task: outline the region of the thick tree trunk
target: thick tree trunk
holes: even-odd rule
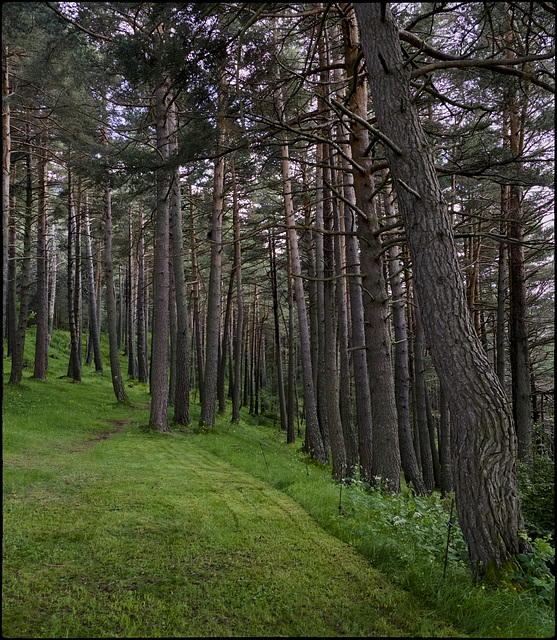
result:
[[[434,160],[412,101],[408,69],[403,60],[396,24],[386,4],[356,3],[356,10],[379,130],[389,139],[386,153],[404,222],[413,265],[414,280],[421,304],[422,320],[435,367],[450,408],[454,483],[460,524],[468,546],[470,565],[475,574],[482,575],[493,565],[499,567],[526,546],[518,535],[523,526],[516,480],[517,443],[506,397],[474,330],[468,310],[447,206],[443,198],[435,170]]]
[[[356,411],[356,422],[358,426],[358,440],[360,473],[363,480],[372,482],[372,425],[370,387],[368,372],[364,314],[360,257],[357,238],[354,234],[357,230],[356,196],[354,186],[354,181],[348,161],[344,157],[342,163],[345,170],[343,190],[344,196],[352,206],[347,204],[344,211],[346,231],[350,234],[346,238],[346,249],[347,273],[349,277],[349,292],[351,331],[350,349],[352,354]],[[343,24],[344,52],[348,80],[352,82],[351,76],[358,53],[358,41],[354,21],[345,20]],[[366,147],[367,143],[363,139],[360,144],[357,139],[363,134],[361,127],[352,121],[351,126],[350,144],[343,144],[345,155],[351,154],[353,146]],[[356,95],[351,97],[350,107],[354,110]],[[343,10],[347,9],[349,5],[343,5]]]

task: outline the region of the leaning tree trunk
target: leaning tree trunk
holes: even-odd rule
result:
[[[378,126],[385,139],[386,153],[404,222],[413,265],[414,280],[421,306],[423,324],[435,367],[450,408],[454,481],[459,520],[468,547],[470,564],[474,574],[481,576],[491,567],[501,567],[525,546],[518,534],[523,527],[516,478],[517,444],[507,400],[476,333],[468,311],[449,213],[438,182],[433,157],[412,101],[409,72],[402,55],[397,27],[387,4],[355,3]]]

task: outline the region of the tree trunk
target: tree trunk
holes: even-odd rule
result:
[[[412,439],[410,416],[410,395],[409,344],[401,272],[403,267],[400,259],[398,246],[391,246],[388,251],[388,267],[392,298],[392,310],[394,335],[395,385],[395,395],[397,410],[399,443],[402,466],[407,484],[411,484],[418,494],[427,493],[420,471]],[[387,224],[394,224],[396,219],[391,189],[389,187],[385,195],[385,207],[387,215]],[[383,178],[387,178],[387,172],[383,171]]]
[[[334,230],[337,234],[334,241],[336,286],[335,293],[338,320],[337,333],[337,339],[339,358],[339,407],[346,458],[344,476],[350,478],[354,476],[358,465],[358,448],[357,437],[352,416],[352,403],[349,346],[349,334],[347,300],[347,284],[345,279],[346,261],[343,243],[344,221],[343,203],[335,198],[333,202]],[[340,171],[338,182],[341,182]]]
[[[290,250],[288,238],[286,240],[287,266],[287,284],[288,306],[288,374],[287,397],[287,442],[295,442],[295,427],[294,420],[296,415],[298,427],[298,434],[300,434],[297,394],[297,382],[296,367],[297,360],[294,337],[295,331],[294,297],[291,268]]]
[[[127,319],[128,333],[127,338],[128,350],[128,374],[131,379],[135,379],[138,374],[138,365],[135,347],[136,335],[136,312],[137,308],[136,299],[136,279],[134,253],[133,249],[134,245],[133,222],[132,211],[130,207],[128,223],[128,230],[129,246],[128,261],[127,298],[128,302],[127,311]]]
[[[206,344],[203,397],[199,422],[200,426],[214,427],[217,395],[217,385],[220,333],[222,253],[222,223],[224,199],[224,157],[221,153],[224,145],[224,121],[226,108],[225,101],[225,71],[221,69],[219,78],[218,95],[217,133],[216,156],[214,170],[212,215],[211,222],[211,254],[206,327]]]
[[[74,200],[72,174],[69,165],[69,157],[67,173],[68,179],[67,185],[68,193],[67,199],[68,217],[68,246],[67,279],[68,318],[70,330],[70,355],[67,374],[76,383],[81,382],[81,361],[79,331],[80,320],[79,315],[78,303],[79,293],[78,289],[79,281],[78,273],[80,269],[79,260],[79,227],[78,223],[79,213]]]
[[[232,298],[234,289],[235,271],[236,266],[234,262],[230,275],[228,291],[226,298],[222,337],[219,358],[217,389],[218,409],[218,414],[224,414],[226,411],[226,393],[225,389],[228,348],[230,340],[230,331],[232,308]]]
[[[17,329],[17,312],[16,299],[17,295],[16,276],[17,269],[16,250],[17,234],[16,227],[15,196],[12,189],[10,196],[9,224],[8,235],[8,259],[7,280],[6,321],[7,357],[12,357]],[[16,170],[15,166],[11,169],[12,183],[15,177]]]
[[[139,213],[138,224],[139,228],[138,249],[138,283],[137,306],[137,349],[138,371],[138,381],[142,383],[147,383],[149,378],[147,337],[147,328],[146,324],[147,314],[146,297],[145,292],[146,288],[145,277],[145,248],[142,211],[140,206]]]
[[[129,401],[122,377],[119,358],[118,345],[117,313],[112,252],[112,217],[110,184],[108,174],[105,179],[104,192],[105,236],[105,248],[104,257],[106,288],[106,305],[109,346],[109,354],[111,374],[114,392],[118,403],[128,405]]]
[[[2,185],[2,260],[3,286],[2,301],[3,301],[1,334],[2,354],[2,387],[3,389],[4,355],[3,351],[8,279],[8,224],[10,201],[11,141],[10,114],[9,97],[10,93],[9,82],[9,65],[8,61],[9,53],[8,44],[4,43],[2,49],[3,66],[2,81],[2,170],[3,174]]]
[[[471,568],[476,575],[483,575],[493,564],[498,568],[527,545],[518,537],[523,525],[516,480],[516,462],[517,444],[506,397],[476,334],[468,312],[447,205],[444,201],[436,174],[434,161],[412,100],[408,69],[403,59],[396,25],[387,4],[356,3],[356,10],[379,130],[389,139],[386,152],[404,223],[412,260],[415,284],[421,304],[422,320],[435,367],[450,408],[454,483],[459,519],[468,548]]]
[[[351,126],[351,138],[352,157],[361,169],[354,172],[354,188],[357,206],[364,215],[359,215],[357,225],[360,241],[360,254],[365,322],[365,340],[370,391],[372,427],[372,457],[371,474],[367,481],[373,482],[377,476],[392,491],[400,491],[400,459],[394,381],[391,359],[391,340],[388,316],[388,299],[384,274],[378,218],[375,202],[371,198],[375,188],[373,173],[369,172],[372,162],[368,154],[369,138],[367,130],[358,122],[352,121]],[[349,109],[363,120],[367,119],[367,88],[365,82],[358,85],[349,102]],[[357,32],[353,25],[347,29],[345,44],[347,64],[351,64],[358,38]]]
[[[56,224],[53,220],[51,226],[50,241],[47,245],[48,261],[48,289],[47,293],[48,307],[47,336],[48,346],[51,343],[54,324],[55,305],[57,285],[57,247]]]
[[[151,371],[151,407],[149,425],[162,432],[169,432],[168,410],[169,396],[168,377],[170,325],[169,308],[170,290],[169,248],[169,204],[172,179],[172,172],[166,165],[170,153],[169,106],[171,99],[166,82],[162,79],[155,91],[157,149],[162,163],[157,172],[157,196],[154,271],[153,313]]]
[[[440,479],[441,495],[444,496],[453,490],[452,467],[451,462],[450,437],[450,417],[449,410],[445,395],[442,388],[440,390],[440,413],[439,436]]]
[[[241,252],[239,210],[236,176],[234,164],[232,162],[233,209],[234,249],[234,258],[236,281],[236,303],[237,309],[236,330],[234,338],[234,383],[232,397],[232,422],[238,424],[240,419],[241,377],[242,353],[242,341],[244,318],[244,307],[242,285]]]
[[[281,145],[282,157],[282,169],[283,191],[288,239],[290,248],[290,257],[295,296],[298,310],[298,325],[300,337],[304,392],[304,405],[306,420],[306,430],[309,449],[312,457],[320,462],[328,463],[328,452],[324,446],[318,420],[317,408],[312,369],[311,354],[305,296],[302,278],[301,261],[298,246],[298,238],[296,232],[292,197],[289,154],[288,146],[285,142]]]
[[[426,398],[427,392],[425,380],[425,367],[423,358],[424,340],[424,332],[419,311],[419,304],[415,298],[415,311],[414,315],[415,321],[414,325],[415,331],[413,344],[414,354],[414,385],[415,397],[414,408],[419,436],[421,466],[424,485],[427,492],[432,492],[435,487],[435,481],[433,465],[432,450],[430,444],[428,426],[428,420],[426,404]]]
[[[91,239],[91,230],[87,203],[85,200],[84,208],[85,242],[86,264],[88,295],[89,324],[90,338],[94,355],[95,369],[97,373],[103,373],[102,357],[100,347],[100,333],[97,321],[97,313],[95,295],[95,289],[94,270]]]
[[[507,280],[507,248],[506,243],[502,242],[499,244],[498,263],[497,301],[496,338],[496,369],[498,378],[503,389],[506,389],[506,316]],[[509,185],[501,185],[501,217],[500,230],[503,237],[507,237],[507,226],[509,195]]]
[[[186,280],[184,268],[184,247],[182,226],[181,197],[178,169],[173,171],[170,199],[170,233],[176,304],[176,327],[177,335],[175,355],[176,361],[174,407],[173,419],[175,423],[183,425],[190,425],[189,404],[190,384],[189,365],[189,315]],[[177,152],[178,143],[175,136],[178,128],[176,108],[172,103],[170,113],[171,137],[171,152]]]
[[[42,380],[46,380],[48,342],[47,278],[47,267],[46,263],[47,255],[46,247],[47,239],[47,162],[46,149],[38,149],[37,158],[38,186],[37,250],[37,296],[35,360],[33,377]]]
[[[201,327],[202,326],[200,308],[199,304],[200,274],[197,261],[197,246],[195,232],[195,219],[192,195],[190,186],[190,244],[193,282],[192,289],[193,323],[193,337],[197,368],[197,381],[200,397],[200,402],[203,406],[204,377],[203,354]]]
[[[9,384],[20,384],[22,380],[25,342],[29,311],[31,261],[31,236],[33,216],[33,180],[31,162],[31,147],[29,143],[26,158],[26,193],[24,227],[23,250],[21,273],[19,303],[19,315],[12,359],[12,365]],[[29,124],[26,131],[29,137]]]

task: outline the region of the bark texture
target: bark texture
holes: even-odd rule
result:
[[[166,164],[169,153],[169,133],[168,110],[170,99],[165,81],[161,81],[155,90],[157,146],[162,165],[157,172],[157,200],[154,262],[155,266],[153,301],[152,355],[151,360],[151,407],[149,425],[162,432],[169,432],[168,413],[169,390],[168,381],[170,317],[169,306],[170,273],[169,260],[169,204],[172,176]]]
[[[386,152],[405,227],[412,260],[415,284],[421,304],[422,320],[436,370],[448,402],[452,420],[452,448],[454,481],[459,519],[468,548],[471,568],[477,576],[484,574],[491,565],[500,567],[522,548],[519,532],[523,527],[516,480],[517,444],[507,400],[476,333],[468,311],[449,214],[437,178],[433,157],[412,101],[408,71],[402,56],[397,28],[386,4],[358,3],[355,6],[379,130],[387,137]]]

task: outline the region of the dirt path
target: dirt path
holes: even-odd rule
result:
[[[69,452],[76,453],[82,452],[93,447],[101,441],[106,440],[116,435],[121,432],[123,428],[132,421],[128,419],[123,420],[110,420],[106,421],[113,425],[112,429],[101,432],[90,438],[73,443],[68,450]]]

